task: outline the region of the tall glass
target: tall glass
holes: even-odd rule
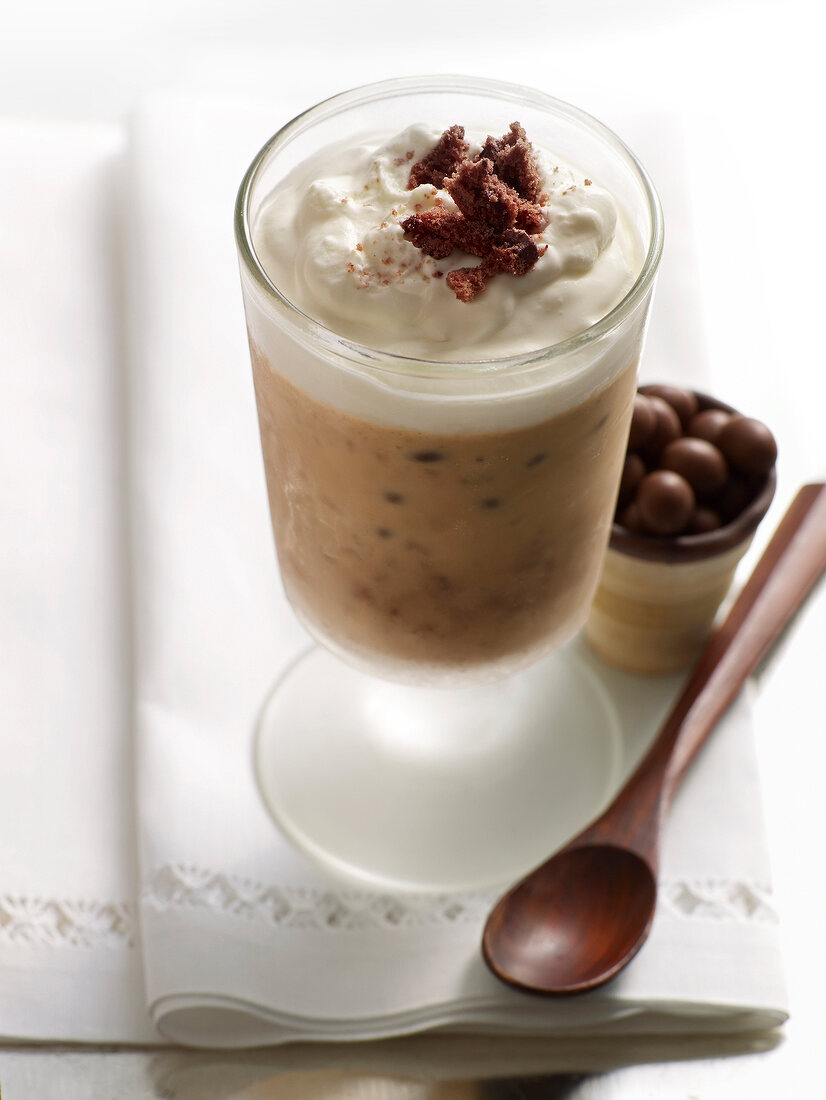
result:
[[[236,234],[273,531],[285,590],[299,618],[321,644],[280,679],[262,713],[256,755],[261,792],[277,821],[302,847],[329,864],[385,884],[443,888],[497,883],[530,866],[595,812],[614,778],[617,731],[601,688],[572,652],[560,649],[584,623],[605,553],[628,431],[645,323],[662,245],[660,206],[646,173],[619,139],[588,115],[536,91],[480,78],[406,78],[356,89],[317,105],[282,128],[258,154],[241,185],[236,210]],[[348,340],[305,315],[271,280],[256,255],[253,231],[262,202],[291,169],[319,149],[351,135],[393,133],[414,120],[442,129],[458,122],[483,134],[504,132],[517,117],[532,140],[586,171],[614,195],[640,242],[639,271],[625,298],[597,323],[561,343],[500,359],[441,362],[394,355]]]

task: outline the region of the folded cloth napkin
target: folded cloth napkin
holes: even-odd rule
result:
[[[235,189],[251,157],[283,119],[278,104],[211,102],[166,95],[147,102],[135,119],[130,167],[131,451],[136,613],[136,699],[141,923],[149,1012],[164,1035],[192,1045],[243,1046],[300,1038],[361,1039],[435,1028],[539,1034],[622,1034],[758,1028],[782,1023],[785,1004],[746,701],[733,708],[678,795],[666,837],[659,908],[651,940],[634,964],[610,986],[585,997],[549,1002],[507,990],[488,973],[479,955],[480,930],[493,895],[410,896],[360,890],[313,866],[283,838],[262,807],[253,779],[250,745],[256,718],[273,679],[308,642],[282,595],[274,560],[232,232]],[[622,130],[661,186],[672,242],[654,312],[647,371],[655,378],[695,378],[702,359],[684,254],[689,236],[680,184],[679,144],[662,120],[639,119]],[[679,681],[642,682],[600,669],[621,711],[629,764],[652,733]]]
[[[123,129],[106,126],[0,120],[0,330],[2,334],[0,424],[0,856],[0,1037],[17,1039],[158,1041],[146,1013],[137,929],[133,775],[131,753],[130,638],[123,433],[118,180],[125,142]]]

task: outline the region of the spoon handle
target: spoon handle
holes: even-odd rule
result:
[[[615,837],[621,832],[629,846],[656,865],[659,824],[684,773],[748,678],[796,613],[826,568],[826,484],[809,484],[800,489],[750,577],[721,625],[704,649],[686,685],[645,757],[609,808],[588,831],[597,840],[606,826]]]

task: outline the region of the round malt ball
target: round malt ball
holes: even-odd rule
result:
[[[628,451],[637,451],[651,435],[656,425],[657,417],[655,410],[647,398],[638,392],[634,400],[628,447]]]
[[[702,439],[684,437],[669,443],[662,453],[661,462],[662,468],[678,473],[689,483],[697,496],[708,497],[722,489],[728,476],[728,465],[722,453],[716,446]]]
[[[682,427],[678,415],[671,406],[663,399],[655,395],[647,398],[656,415],[656,420],[654,428],[641,448],[644,457],[651,463],[657,463],[663,450],[668,444],[682,435]]]
[[[714,508],[721,516],[723,523],[728,523],[734,520],[748,505],[754,497],[755,491],[754,487],[747,478],[736,472],[731,472],[720,493],[714,498]]]
[[[658,384],[641,387],[641,392],[647,396],[656,396],[667,402],[677,414],[682,426],[686,426],[698,410],[698,400],[693,391],[684,388],[668,385]]]
[[[747,475],[764,476],[771,470],[775,463],[777,455],[777,447],[772,433],[761,421],[735,414],[721,431],[718,442],[719,448],[734,468]]]
[[[640,512],[638,503],[633,501],[620,512],[617,520],[618,524],[632,534],[645,534],[646,530]]]
[[[695,508],[695,495],[689,483],[677,473],[669,470],[657,470],[647,475],[641,482],[638,488],[635,502],[646,529],[659,536],[672,536],[680,534],[686,527]]]
[[[686,531],[687,534],[706,534],[718,529],[722,526],[722,520],[719,514],[716,510],[706,507],[697,507],[690,517]]]
[[[702,439],[717,446],[720,434],[731,418],[731,414],[722,409],[714,408],[709,408],[698,413],[692,417],[686,428],[686,436]]]
[[[628,453],[625,458],[620,484],[618,501],[621,509],[632,500],[638,485],[647,472],[646,467],[640,456],[634,453]]]

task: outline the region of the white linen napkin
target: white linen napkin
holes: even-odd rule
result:
[[[194,1045],[245,1046],[299,1038],[360,1039],[434,1028],[538,1034],[628,1034],[758,1028],[780,1024],[786,1013],[747,704],[741,699],[693,770],[674,806],[665,844],[660,904],[651,940],[633,965],[612,985],[585,997],[550,1002],[509,991],[488,973],[479,954],[480,931],[492,894],[416,897],[359,891],[313,866],[280,835],[263,808],[253,781],[250,740],[261,703],[279,671],[308,643],[281,593],[272,546],[232,231],[232,205],[243,171],[261,144],[284,120],[277,104],[213,102],[166,95],[147,102],[135,119],[130,170],[133,551],[137,618],[136,693],[141,921],[149,1012],[165,1036]],[[655,304],[647,367],[650,378],[697,379],[704,358],[691,291],[690,236],[680,181],[680,143],[663,119],[629,120],[622,133],[647,164],[663,195],[670,240]],[[608,670],[591,659],[621,709],[630,767],[679,685],[676,679],[647,683]]]
[[[130,642],[123,434],[118,173],[127,135],[119,128],[105,126],[2,120],[0,124],[0,394],[0,908],[0,1038],[15,1039],[158,1041],[146,1014],[137,926],[133,774],[131,753]]]

